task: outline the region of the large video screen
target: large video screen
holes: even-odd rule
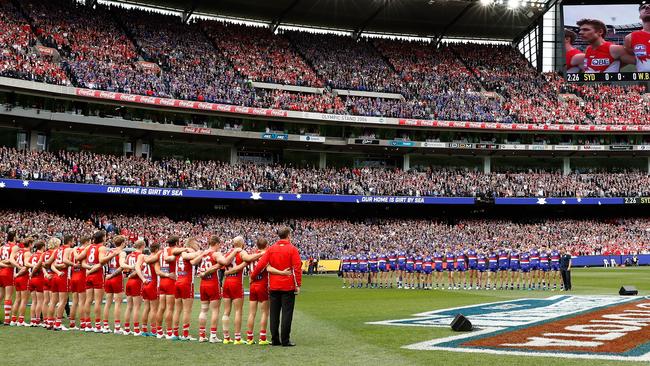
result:
[[[650,2],[643,4],[615,4],[563,5],[565,64],[566,77],[568,82],[605,82],[628,81],[650,81]]]

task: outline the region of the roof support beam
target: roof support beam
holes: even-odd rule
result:
[[[548,11],[552,8],[557,4],[559,0],[549,0],[546,4],[544,10],[530,23],[528,27],[513,39],[513,44],[515,45],[518,43],[542,21],[543,17],[546,13]]]
[[[389,1],[390,0],[383,0],[376,10],[355,29],[352,34],[355,40],[358,40],[369,24],[385,9]]]
[[[295,0],[287,7],[277,16],[273,20],[270,24],[270,28],[273,33],[275,33],[277,29],[280,25],[284,19],[300,2],[300,0]]]
[[[182,16],[182,21],[183,23],[187,23],[194,12],[197,9],[201,2],[201,0],[192,0],[192,1],[189,7],[183,11]]]
[[[441,32],[437,36],[435,42],[435,46],[438,47],[443,39],[451,28],[471,9],[479,3],[477,2],[471,2],[463,8],[463,10],[458,14],[448,23],[444,27]]]

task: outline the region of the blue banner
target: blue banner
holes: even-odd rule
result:
[[[263,139],[283,140],[288,140],[289,136],[288,134],[269,133],[265,133],[261,135]]]
[[[621,197],[585,198],[570,197],[566,198],[542,197],[537,198],[495,198],[495,204],[498,205],[620,205],[624,204],[625,199]]]
[[[578,256],[572,258],[572,267],[586,267],[599,266],[604,267],[606,262],[606,266],[618,266],[624,264],[627,259],[631,259],[634,257],[631,255],[610,255],[606,256],[602,255],[595,255],[591,256]],[[650,265],[650,255],[646,254],[642,254],[637,256],[638,261],[638,265]]]
[[[390,143],[391,146],[402,147],[413,147],[415,146],[415,142],[409,141],[395,140],[390,141]]]
[[[165,188],[103,185],[20,180],[12,179],[0,179],[0,190],[5,189],[38,190],[65,192],[144,196],[177,197],[220,199],[255,200],[270,201],[359,203],[410,204],[474,205],[475,199],[471,197],[423,197],[401,196],[373,196],[351,195],[317,194],[309,194],[225,191]]]

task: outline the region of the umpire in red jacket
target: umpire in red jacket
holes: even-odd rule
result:
[[[272,340],[272,345],[290,347],[295,345],[290,339],[292,320],[295,301],[295,297],[300,291],[302,271],[302,264],[299,252],[296,247],[291,244],[290,239],[290,228],[284,227],[277,232],[280,239],[275,244],[271,246],[259,260],[250,276],[253,278],[260,274],[269,264],[276,269],[281,270],[292,269],[292,275],[279,275],[269,274],[270,306],[270,324]],[[279,332],[280,318],[280,312],[282,312],[282,318],[281,333]]]

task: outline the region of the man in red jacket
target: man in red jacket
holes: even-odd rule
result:
[[[295,345],[290,339],[291,326],[295,300],[295,296],[300,292],[302,269],[302,262],[297,248],[290,243],[290,228],[284,227],[278,230],[278,231],[279,240],[265,252],[258,262],[250,276],[253,278],[263,271],[268,265],[278,269],[291,269],[293,274],[287,275],[269,274],[270,306],[270,324],[272,339],[272,345],[290,347]],[[279,332],[280,318],[280,312],[282,312],[282,320],[281,333]]]

